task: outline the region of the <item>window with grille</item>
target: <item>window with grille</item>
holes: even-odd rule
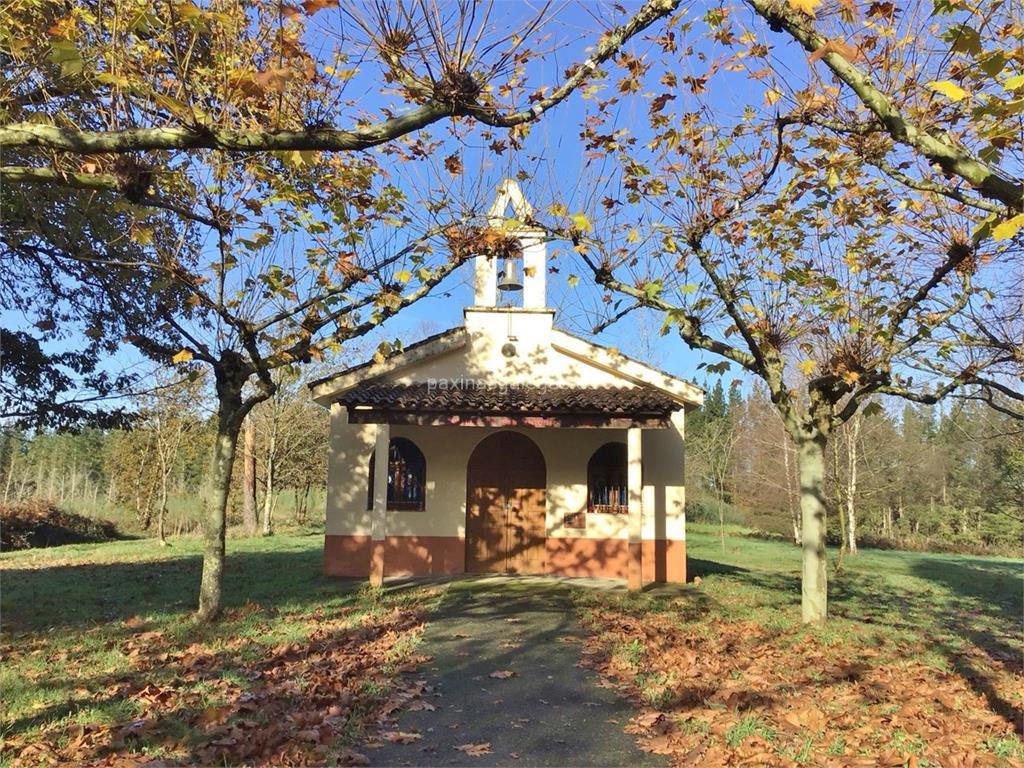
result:
[[[595,513],[628,513],[627,454],[627,444],[614,442],[605,444],[595,451],[588,463],[588,492],[587,511]]]
[[[392,438],[389,444],[387,501],[387,510],[411,510],[416,511],[425,509],[425,491],[426,463],[422,452],[412,441],[405,438]],[[375,455],[371,453],[369,463],[369,473],[367,503],[367,509],[373,509],[375,466]]]

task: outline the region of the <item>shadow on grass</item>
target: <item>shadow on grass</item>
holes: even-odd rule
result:
[[[1021,649],[1010,644],[1009,638],[1021,638],[1021,610],[1020,597],[1024,579],[1012,570],[1012,564],[981,559],[919,558],[911,563],[910,573],[939,587],[913,592],[884,582],[881,578],[846,572],[830,585],[831,613],[857,621],[877,624],[913,633],[930,630],[918,617],[926,617],[936,630],[928,639],[928,646],[943,657],[948,665],[977,693],[984,696],[991,710],[1012,724],[1018,735],[1024,736],[1024,711],[1001,693],[997,680],[997,673],[1015,675],[1021,671]],[[964,643],[977,648],[985,659],[965,651]]]
[[[149,614],[190,614],[197,603],[202,557],[200,553],[189,553],[163,559],[132,562],[67,564],[33,568],[6,568],[3,572],[4,634],[49,628],[77,628]],[[309,547],[259,551],[228,551],[224,575],[224,607],[226,612],[253,602],[268,608],[314,606],[324,598],[354,591],[366,582],[362,579],[342,579],[324,576],[320,543],[311,541]]]
[[[989,663],[981,664],[954,649],[948,649],[947,656],[952,666],[978,692],[985,696],[993,710],[1012,722],[1018,735],[1024,737],[1024,708],[1016,707],[1001,695],[991,676],[991,668],[997,665],[1008,671],[1020,672],[1024,660],[1020,647],[1011,646],[1009,638],[1016,638],[1019,642],[1024,631],[1024,606],[1021,601],[1024,590],[1024,569],[1021,564],[973,558],[962,561],[947,560],[942,562],[923,561],[914,565],[912,572],[920,577],[945,586],[955,598],[948,601],[942,624],[952,633],[971,642],[987,654]],[[959,605],[955,597],[968,601],[968,605]]]
[[[1024,711],[1007,689],[1009,680],[1020,673],[1024,582],[1024,564],[1003,559],[906,553],[900,557],[904,570],[914,583],[901,583],[898,572],[844,569],[840,577],[829,579],[829,609],[831,615],[925,638],[928,647],[943,659],[945,664],[987,700],[989,709],[1013,725],[1018,735],[1024,736]],[[766,590],[757,598],[767,606],[797,605],[800,601],[800,576],[763,568],[743,568],[709,559],[689,558],[689,570],[694,576],[719,575],[738,586]],[[714,553],[706,550],[705,557],[714,558]]]
[[[748,569],[714,561],[688,557],[687,560],[687,577],[690,582],[696,577],[704,578],[710,575],[721,574],[733,575],[740,574],[749,574],[752,572]]]

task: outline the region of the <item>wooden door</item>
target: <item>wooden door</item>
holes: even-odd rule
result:
[[[524,435],[513,432],[498,432],[484,439],[472,453],[467,468],[466,570],[470,572],[513,573],[539,573],[544,571],[546,531],[546,470],[543,456],[533,441]]]

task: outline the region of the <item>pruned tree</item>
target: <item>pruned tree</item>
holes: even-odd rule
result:
[[[412,198],[406,164],[430,163],[443,141],[414,133],[446,119],[455,142],[476,125],[508,130],[509,143],[517,142],[535,121],[594,78],[625,43],[677,9],[678,0],[651,0],[597,37],[587,55],[555,85],[530,85],[530,63],[541,56],[529,44],[551,19],[545,9],[506,28],[490,20],[494,8],[459,2],[448,11],[428,3],[409,6],[308,3],[299,8],[274,2],[239,0],[201,9],[188,1],[155,6],[141,14],[133,1],[100,6],[28,4],[11,9],[0,55],[7,77],[0,89],[0,144],[6,164],[0,171],[15,220],[3,230],[5,255],[36,280],[31,311],[46,317],[52,291],[76,291],[68,313],[50,322],[81,323],[113,345],[122,338],[155,362],[208,369],[217,404],[216,432],[203,499],[205,544],[198,616],[209,621],[220,612],[228,492],[239,430],[249,410],[275,393],[274,370],[330,355],[425,296],[470,256],[500,247],[506,238],[471,220],[480,202],[428,190]],[[121,220],[113,237],[82,236],[113,213]],[[462,170],[457,152],[444,161],[449,174]],[[388,96],[396,88],[406,105],[393,107]]]
[[[593,159],[593,182],[579,212],[569,217],[569,205],[556,203],[541,220],[552,236],[570,241],[584,271],[608,292],[605,324],[640,308],[662,312],[665,332],[677,333],[690,348],[722,358],[707,369],[718,373],[733,365],[763,383],[797,450],[803,555],[802,614],[806,622],[823,622],[827,614],[825,447],[833,433],[874,397],[889,395],[932,404],[952,393],[986,386],[986,374],[1021,363],[1020,347],[988,344],[978,332],[963,334],[965,319],[991,317],[1019,300],[999,279],[997,271],[1020,269],[1022,236],[994,228],[1012,219],[1017,197],[1000,198],[1009,188],[997,173],[975,178],[971,159],[954,161],[946,170],[978,185],[972,191],[893,184],[892,175],[871,161],[894,151],[891,136],[838,128],[823,116],[831,109],[851,109],[833,86],[814,78],[792,78],[788,67],[773,62],[766,29],[743,29],[734,8],[720,7],[682,27],[689,37],[683,45],[673,30],[653,40],[647,52],[633,54],[619,89],[586,118],[581,136]],[[913,49],[908,46],[878,56],[875,80],[901,77],[899,52]],[[608,117],[624,109],[648,118],[616,131]],[[863,120],[840,110],[842,125],[855,127]],[[919,116],[914,98],[906,97],[907,115]],[[929,128],[946,115],[936,106]],[[1002,384],[1020,397],[1012,378]],[[890,21],[872,18],[875,31]],[[750,86],[764,80],[764,91]]]

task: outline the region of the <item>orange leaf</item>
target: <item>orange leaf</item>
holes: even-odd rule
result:
[[[339,0],[304,0],[302,3],[302,7],[306,15],[312,15],[324,8],[338,7],[339,3]]]
[[[404,744],[412,743],[421,739],[422,735],[418,733],[413,733],[397,731],[392,732],[383,733],[383,738],[390,742]]]
[[[470,756],[480,756],[492,753],[490,741],[485,743],[471,744],[466,744],[454,747],[456,750],[461,751]]]

